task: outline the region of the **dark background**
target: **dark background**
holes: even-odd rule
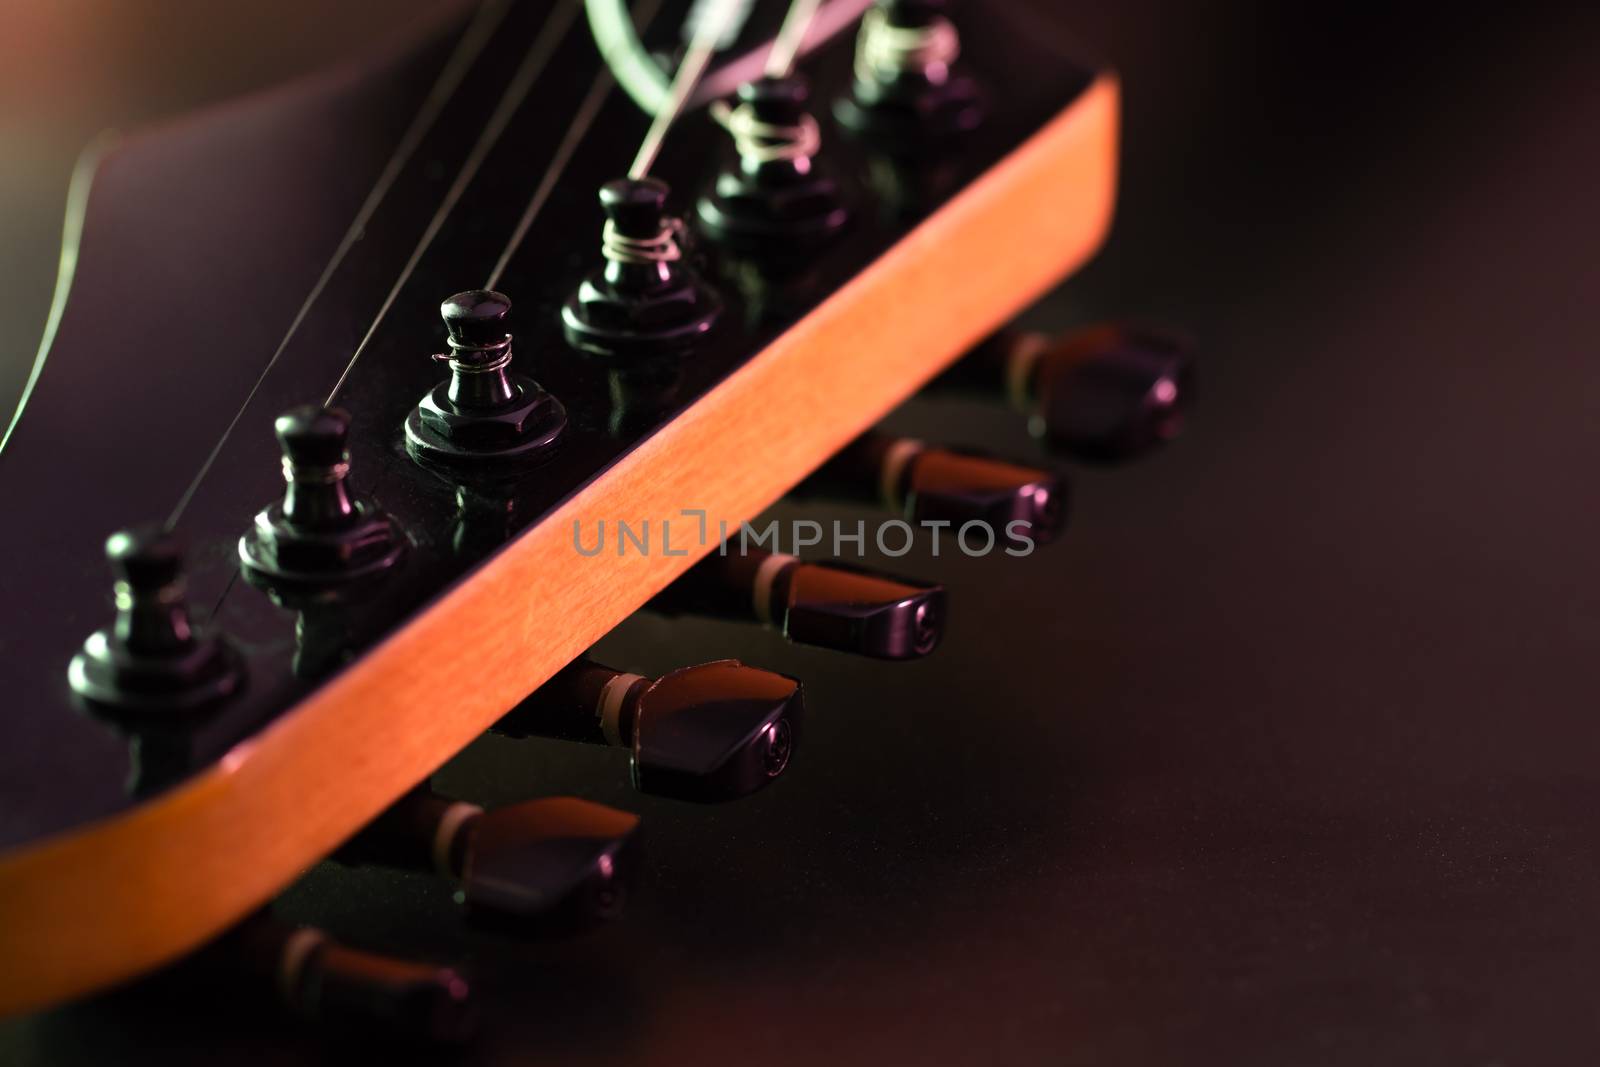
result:
[[[945,647],[926,663],[883,667],[796,648],[730,627],[632,620],[601,646],[606,659],[644,671],[729,654],[804,677],[813,711],[806,747],[781,785],[745,803],[704,811],[636,797],[613,753],[485,740],[447,769],[440,784],[485,802],[567,790],[643,812],[650,854],[629,919],[580,941],[519,945],[462,929],[443,891],[425,879],[320,867],[285,897],[280,910],[369,946],[471,963],[491,989],[485,1035],[463,1061],[852,1062],[1581,1063],[1600,1055],[1600,853],[1592,660],[1600,625],[1594,546],[1600,542],[1597,213],[1600,107],[1593,17],[1552,10],[1499,16],[1351,7],[1312,13],[1287,5],[1039,4],[1032,18],[1120,68],[1127,104],[1123,197],[1112,241],[1094,265],[1031,316],[1049,328],[1118,315],[1183,326],[1203,342],[1202,406],[1180,445],[1139,466],[1083,473],[1073,535],[1026,561],[911,554],[890,567],[946,581],[954,609]],[[423,1],[95,4],[10,4],[0,48],[0,136],[4,136],[0,394],[19,390],[51,290],[61,203],[73,153],[98,127],[171,114],[371,47],[370,25],[426,13]],[[315,1040],[269,1014],[200,1012],[123,995],[0,1026],[0,1062],[337,1062],[369,1048]],[[933,438],[1033,454],[1015,419],[975,405],[917,401],[893,422]]]

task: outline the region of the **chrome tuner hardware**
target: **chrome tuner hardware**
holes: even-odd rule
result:
[[[603,268],[587,277],[561,310],[564,333],[570,344],[586,352],[624,362],[686,353],[711,330],[722,310],[721,300],[684,261],[681,223],[667,213],[668,185],[652,177],[610,181],[600,189],[600,202],[606,217],[602,242]]]
[[[1049,542],[1064,530],[1070,510],[1070,483],[1060,474],[975,453],[935,447],[918,440],[869,432],[838,453],[796,490],[797,495],[817,495],[879,503],[907,522],[949,528],[957,535],[968,523],[987,527],[992,538],[1023,537],[1032,542]]]
[[[406,418],[405,430],[406,451],[419,463],[457,475],[492,479],[513,475],[547,457],[557,445],[568,420],[563,404],[530,378],[512,371],[511,301],[505,295],[487,289],[457,293],[440,306],[447,331],[449,351],[433,358],[448,365],[451,376],[428,392]]]
[[[486,810],[421,788],[401,799],[345,846],[336,857],[344,862],[375,864],[434,872],[459,884],[456,897],[475,921],[508,927],[579,927],[619,917],[628,896],[638,816],[572,797],[542,798]]]
[[[804,710],[802,688],[797,680],[728,659],[676,670],[653,680],[581,659],[559,673],[493,728],[510,736],[541,736],[624,747],[631,751],[633,782],[639,791],[686,800],[713,802],[743,797],[769,784],[786,770],[799,739]]]
[[[916,582],[837,562],[808,562],[795,557],[752,549],[741,552],[713,553],[688,571],[649,605],[652,609],[671,614],[691,614],[758,623],[780,631],[789,641],[882,659],[897,660],[918,658],[932,652],[942,636],[945,614],[945,592],[941,585]]]
[[[1103,324],[1058,335],[1006,330],[987,341],[944,376],[950,383],[1004,393],[1012,405],[1027,416],[1032,434],[1074,458],[1102,462],[1122,461],[1145,455],[1180,435],[1195,398],[1195,361],[1191,346],[1177,338],[1129,325]]]
[[[258,512],[250,530],[240,538],[238,549],[244,577],[288,601],[314,599],[346,585],[375,577],[393,568],[403,553],[407,542],[395,522],[371,503],[353,498],[347,482],[350,467],[348,447],[350,416],[339,409],[307,405],[290,410],[276,419],[273,427],[280,447],[286,488],[282,499]]]
[[[68,667],[69,685],[93,713],[130,730],[179,724],[210,711],[242,687],[243,661],[224,640],[193,623],[187,604],[182,544],[177,536],[153,525],[115,532],[106,543],[106,555],[113,572],[116,614],[113,624],[90,635]]]

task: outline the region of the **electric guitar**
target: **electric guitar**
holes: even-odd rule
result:
[[[1057,451],[1092,461],[1132,457],[1176,435],[1191,391],[1189,356],[1177,342],[1118,326],[1048,340],[1001,327],[1092,255],[1110,227],[1116,182],[1117,79],[1017,30],[1000,4],[948,10],[932,0],[770,5],[491,0],[455,10],[432,35],[365,63],[93,150],[75,179],[57,299],[21,405],[4,427],[0,478],[15,515],[3,528],[5,713],[0,729],[0,1013],[35,1011],[176,963],[260,976],[306,1014],[386,1017],[446,1039],[468,1026],[471,987],[456,970],[367,955],[322,932],[276,925],[262,907],[323,858],[435,870],[455,882],[469,917],[502,929],[605,921],[623,908],[639,819],[577,798],[540,798],[489,811],[418,784],[482,732],[626,747],[639,790],[699,802],[735,800],[794,772],[808,711],[799,679],[729,660],[650,677],[594,662],[585,651],[634,611],[719,616],[777,628],[792,640],[886,661],[927,656],[938,644],[946,605],[939,585],[829,560],[849,545],[942,535],[1004,567],[1064,532],[1069,485],[1053,468],[875,432],[875,423],[921,388],[962,389],[1015,405]],[[859,532],[749,524],[789,493],[881,502],[885,523]]]

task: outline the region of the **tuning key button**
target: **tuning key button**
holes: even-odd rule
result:
[[[685,353],[711,330],[721,311],[721,299],[685,264],[680,243],[682,224],[667,213],[668,186],[655,178],[608,181],[600,190],[600,202],[606,217],[602,235],[603,268],[588,277],[562,308],[563,331],[570,344],[584,351],[624,362]]]
[[[810,88],[805,78],[794,75],[783,78],[761,78],[739,87],[738,105],[721,113],[721,120],[734,140],[739,162],[719,175],[711,191],[698,202],[698,214],[708,233],[731,246],[764,257],[788,258],[824,242],[843,228],[849,217],[837,182],[820,168],[816,159],[821,143],[818,123],[807,109]]]
[[[477,290],[455,294],[440,306],[447,332],[449,351],[432,357],[449,365],[450,377],[426,393],[404,422],[407,452],[420,463],[456,473],[495,478],[546,458],[557,444],[568,420],[563,405],[531,378],[511,372],[513,338],[509,330],[512,302],[500,292]]]
[[[944,626],[945,594],[941,585],[915,582],[840,563],[817,563],[757,549],[736,553],[710,555],[688,571],[651,604],[665,612],[754,621],[779,630],[789,641],[884,659],[910,659],[929,654],[939,642]]]
[[[515,926],[528,924],[578,926],[619,917],[626,902],[638,817],[573,797],[543,798],[486,810],[420,789],[398,801],[343,849],[338,857],[346,862],[379,864],[435,872],[460,883],[457,897],[476,920]]]
[[[798,680],[730,660],[716,661],[674,671],[653,679],[581,660],[565,669],[495,726],[498,731],[514,736],[542,736],[615,745],[631,749],[634,786],[643,792],[701,802],[723,801],[748,795],[780,776],[787,768],[800,735],[804,709],[802,688]]]
[[[454,968],[417,962],[347,947],[319,928],[290,926],[263,912],[241,923],[195,958],[192,971],[214,985],[218,974],[271,987],[277,1000],[299,1017],[333,1028],[447,1044],[465,1042],[476,1030],[479,1015],[468,980]]]
[[[1070,484],[1063,475],[974,453],[929,446],[918,440],[871,432],[858,439],[826,463],[798,491],[880,502],[892,512],[913,523],[948,525],[958,534],[968,522],[987,525],[997,539],[1020,534],[1037,543],[1052,540],[1064,529],[1070,509]]]
[[[477,823],[460,868],[461,898],[474,916],[520,921],[543,916],[572,925],[619,918],[626,906],[638,818],[625,812],[568,796],[534,800],[488,811]]]
[[[1006,330],[986,343],[957,369],[963,374],[986,374],[1028,418],[1032,434],[1080,459],[1115,461],[1137,457],[1179,436],[1194,398],[1194,361],[1191,347],[1178,339],[1123,325],[1100,325],[1053,338],[1042,334]]]
[[[186,601],[182,546],[175,535],[152,525],[118,532],[108,539],[105,550],[114,575],[115,620],[111,627],[92,633],[69,665],[69,684],[93,711],[130,728],[157,726],[207,711],[241,687],[243,668],[239,657],[224,641],[193,624]]]
[[[343,410],[307,405],[290,410],[276,419],[273,427],[280,447],[286,488],[282,499],[258,512],[250,530],[240,540],[238,548],[243,572],[249,581],[290,597],[310,595],[386,572],[397,562],[405,548],[405,539],[393,521],[369,502],[353,498],[348,487],[350,418]]]
[[[982,94],[975,81],[956,66],[960,51],[959,33],[947,14],[946,0],[878,0],[863,17],[856,43],[853,92],[836,103],[835,113],[841,124],[892,151],[914,148],[930,140],[970,131],[982,121],[984,110]]]

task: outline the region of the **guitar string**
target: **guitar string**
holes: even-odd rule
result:
[[[164,528],[172,531],[244,414],[349,252],[363,237],[366,227],[420,144],[479,57],[510,8],[510,0],[488,0],[479,7],[419,107],[334,252],[292,320],[289,327],[233,417],[167,519]]]
[[[821,5],[819,0],[792,0],[782,25],[768,56],[764,72],[768,78],[783,78],[791,73],[800,49]]]
[[[760,120],[754,105],[750,103],[730,104],[726,99],[717,99],[710,104],[711,117],[729,133],[741,160],[764,163],[768,161],[809,159],[820,149],[820,128],[812,114],[802,112],[795,124],[786,126]],[[762,76],[771,79],[786,78],[791,74],[801,47],[819,11],[821,0],[792,0],[779,32],[767,56]]]
[[[647,176],[660,150],[668,132],[682,111],[689,95],[700,81],[724,33],[741,9],[737,0],[723,0],[720,7],[706,14],[696,26],[688,48],[673,78],[666,104],[655,115],[628,173],[628,177],[636,180]]]
[[[614,83],[614,77],[608,62],[604,64],[581,104],[507,244],[484,285],[485,290],[495,289],[565,170],[580,141],[587,133]],[[767,74],[774,77],[784,76],[791,70],[821,7],[821,0],[792,0],[779,33],[772,46],[767,62]],[[649,26],[660,6],[660,0],[640,0],[630,15],[630,20],[640,33]],[[694,88],[692,84],[684,93],[685,99]]]
[[[500,256],[484,285],[485,289],[494,290],[567,167],[574,153],[596,118],[614,83],[610,68],[603,63],[601,69],[582,102]],[[632,14],[632,19],[640,30],[646,29],[660,9],[661,0],[640,0]]]
[[[690,96],[689,107],[705,104],[730,95],[742,84],[761,76],[775,43],[768,43],[757,47],[710,72]],[[852,24],[856,23],[871,5],[871,0],[827,0],[820,8],[798,46],[797,57],[806,55],[830,41]]]
[[[546,20],[493,112],[480,136],[358,346],[324,402],[324,406],[332,405],[340,390],[434,239],[521,105],[558,45],[566,36],[577,14],[579,0],[564,0],[551,18]]]

